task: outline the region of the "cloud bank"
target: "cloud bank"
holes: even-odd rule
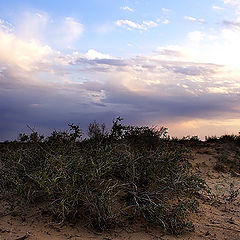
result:
[[[86,128],[89,122],[95,119],[110,124],[114,117],[121,116],[125,118],[127,122],[133,124],[164,125],[170,128],[170,134],[179,136],[189,134],[204,136],[218,133],[223,134],[229,130],[238,132],[240,112],[240,85],[239,81],[240,73],[239,66],[235,65],[239,59],[233,57],[239,50],[240,33],[230,24],[224,24],[217,39],[212,39],[210,35],[197,30],[189,33],[186,37],[188,46],[159,46],[154,52],[125,58],[114,57],[107,53],[103,53],[94,48],[84,52],[73,51],[69,53],[63,53],[55,49],[45,42],[44,36],[40,42],[39,32],[34,32],[31,38],[18,34],[17,30],[7,22],[0,20],[0,113],[1,117],[0,132],[0,140],[15,138],[18,132],[27,130],[26,124],[31,125],[41,132],[48,133],[54,129],[64,128],[68,122],[82,123],[82,128]],[[55,29],[55,34],[69,44],[73,42],[82,35],[84,26],[71,17],[67,17],[62,20],[66,26],[64,32],[62,28]],[[125,20],[118,20],[116,24],[130,29],[145,30],[158,26],[155,21],[144,21],[140,24]],[[40,21],[43,28],[47,28],[44,22],[49,21],[47,15],[34,16]],[[226,4],[236,5],[235,1],[226,1]]]

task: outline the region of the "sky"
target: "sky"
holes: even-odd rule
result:
[[[163,126],[168,127],[170,135],[180,137],[189,135],[206,136],[219,136],[223,134],[238,134],[240,128],[240,0],[130,0],[7,0],[0,0],[0,141],[17,138],[19,132],[29,132],[27,125],[46,135],[53,131],[66,128],[68,123],[80,124],[83,131],[93,119],[110,126],[114,118],[120,116],[124,118],[124,123],[134,125]]]

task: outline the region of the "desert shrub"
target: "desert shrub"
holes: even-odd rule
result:
[[[233,135],[222,135],[219,139],[220,141],[225,142],[234,142],[237,138],[237,136]]]
[[[207,139],[208,142],[212,142],[213,143],[212,147],[215,147],[217,154],[217,161],[215,166],[214,167],[215,170],[221,172],[229,172],[235,174],[233,175],[237,175],[236,173],[240,174],[240,136],[234,135],[224,135],[218,138],[214,136],[214,139]]]
[[[215,166],[214,169],[220,172],[231,172],[234,174],[235,172],[240,173],[240,150],[239,148],[235,148],[234,151],[231,146],[231,150],[229,150],[225,147],[224,147],[217,157],[217,161]]]
[[[216,136],[205,136],[205,141],[209,143],[214,143],[218,142],[219,138]]]
[[[215,136],[206,136],[205,139],[207,142],[218,143],[230,143],[239,145],[240,143],[240,135],[235,135],[233,134],[231,135],[226,134],[219,137]]]
[[[166,128],[158,128],[126,126],[121,123],[122,118],[117,118],[109,132],[106,132],[104,127],[94,122],[89,125],[90,138],[80,141],[81,133],[79,126],[70,125],[70,131],[60,132],[54,131],[51,136],[34,142],[24,135],[24,141],[14,142],[14,148],[9,142],[1,153],[0,184],[1,190],[0,197],[8,201],[14,206],[19,206],[21,202],[30,203],[37,203],[37,201],[45,201],[48,205],[48,211],[59,221],[75,221],[80,218],[85,219],[92,227],[102,230],[112,227],[127,220],[134,221],[142,217],[147,223],[159,225],[167,232],[178,234],[189,230],[193,230],[193,226],[187,217],[189,213],[196,211],[198,206],[196,195],[206,188],[205,182],[191,172],[191,166],[189,162],[190,154],[185,148],[166,139]]]
[[[106,129],[106,125],[104,123],[100,125],[95,119],[93,122],[89,124],[87,133],[90,139],[95,139],[99,141],[100,140],[104,138],[108,135]]]
[[[193,136],[187,135],[189,136],[185,136],[181,138],[176,137],[168,138],[170,137],[166,138],[172,140],[170,141],[178,144],[179,144],[185,147],[194,148],[201,146],[202,146],[203,142],[201,140],[198,136]]]

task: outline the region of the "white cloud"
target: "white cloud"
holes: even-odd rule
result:
[[[143,30],[147,30],[147,28],[146,27],[142,25],[129,20],[118,20],[117,22],[116,20],[116,25],[120,27],[125,26],[127,26],[128,30],[135,29]]]
[[[164,8],[160,9],[164,12],[168,13],[172,11],[171,10],[166,8]]]
[[[157,19],[157,22],[160,23],[165,24],[169,24],[170,23],[169,19]]]
[[[205,20],[201,18],[197,19],[199,18],[197,18],[189,16],[185,16],[184,19],[189,21],[201,23],[201,24],[206,22],[205,21]]]
[[[156,27],[159,25],[157,23],[151,20],[147,21],[143,21],[143,24],[141,24],[147,26],[147,28],[151,28]]]
[[[50,55],[54,53],[50,46],[45,45],[41,45],[41,44],[33,40],[26,41],[19,39],[11,32],[6,32],[0,29],[0,63],[3,65],[13,65],[17,66],[23,70],[30,71],[34,69],[38,69],[38,65],[47,62]]]
[[[16,33],[21,39],[26,40],[33,40],[44,41],[45,35],[46,32],[49,26],[50,18],[48,14],[44,12],[27,12],[22,13],[19,20],[16,24]]]
[[[124,6],[120,8],[123,10],[130,11],[130,12],[134,12],[134,10],[128,6]]]
[[[184,19],[186,20],[193,21],[197,21],[197,19],[193,17],[185,16]]]
[[[45,12],[29,12],[25,11],[19,18],[19,20],[16,24],[16,35],[23,40],[30,41],[28,40],[38,41],[47,44],[51,44],[61,48],[62,47],[70,46],[77,40],[81,37],[84,29],[83,25],[78,21],[72,17],[69,16],[64,18],[54,19]]]
[[[164,24],[169,24],[171,22],[167,19],[166,19],[161,22]]]
[[[238,0],[224,0],[224,4],[228,4],[234,6],[240,7],[240,1]]]
[[[223,0],[224,4],[228,5],[234,8],[236,13],[239,14],[240,14],[240,1],[238,0],[224,0],[224,2]]]
[[[215,10],[223,10],[225,9],[219,6],[214,5],[211,7]]]
[[[153,28],[158,26],[159,25],[155,22],[151,20],[145,21],[144,20],[141,24],[133,22],[134,21],[126,20],[119,20],[115,22],[116,25],[120,27],[127,27],[128,30],[136,29],[141,30],[145,30],[145,31],[149,29],[149,28]]]
[[[112,57],[108,54],[104,54],[97,51],[93,49],[90,49],[85,55],[87,59],[91,60],[100,59],[111,59]]]
[[[75,18],[70,17],[66,17],[64,21],[63,28],[62,26],[62,31],[64,35],[64,41],[69,42],[69,43],[73,42],[78,39],[81,35],[83,31],[83,25],[74,19]]]

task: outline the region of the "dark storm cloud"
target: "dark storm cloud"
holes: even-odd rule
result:
[[[58,87],[51,84],[42,86],[29,83],[28,79],[25,79],[25,82],[19,82],[19,80],[15,78],[8,73],[0,79],[0,83],[3,83],[3,78],[6,84],[1,86],[0,91],[0,98],[1,134],[1,140],[2,140],[8,137],[16,137],[17,132],[25,128],[27,124],[38,127],[38,128],[47,130],[48,129],[61,128],[65,127],[66,123],[76,120],[76,112],[81,118],[81,113],[85,113],[87,109],[91,108],[91,102],[85,94],[85,90],[81,88],[77,90],[74,88],[71,89],[70,94],[62,93],[63,89],[66,90],[65,86]],[[6,82],[6,77],[9,82]]]
[[[234,107],[240,99],[239,95],[235,96],[234,102],[231,96],[219,94],[202,94],[198,96],[195,96],[186,92],[184,96],[161,96],[159,93],[163,90],[163,86],[156,86],[151,96],[145,93],[138,93],[132,92],[126,89],[119,91],[119,89],[107,89],[106,98],[102,101],[106,103],[117,104],[122,104],[130,106],[134,109],[139,112],[144,111],[145,113],[149,112],[158,114],[160,116],[168,118],[177,116],[184,117],[201,117],[203,114],[208,117],[215,116],[219,113],[228,112],[234,111]]]
[[[226,20],[222,21],[223,26],[227,28],[234,28],[238,30],[240,30],[240,22],[239,21],[235,21]]]
[[[177,121],[179,118],[184,119],[201,118],[205,119],[217,118],[229,113],[238,113],[237,107],[240,100],[239,90],[235,82],[218,76],[218,72],[223,70],[223,66],[179,61],[167,61],[145,56],[140,56],[129,59],[98,59],[90,60],[85,57],[72,57],[67,58],[61,57],[65,64],[44,65],[44,69],[39,63],[37,70],[27,71],[15,66],[10,66],[2,63],[0,78],[0,113],[1,119],[0,134],[0,140],[16,137],[18,132],[27,131],[27,123],[46,134],[55,129],[63,129],[71,122],[78,124],[85,130],[90,121],[95,120],[106,123],[110,125],[114,117],[122,116],[131,124],[151,123],[151,120],[156,119],[173,122]],[[177,55],[181,53],[162,50],[162,54]],[[226,93],[219,93],[215,92],[223,86],[227,87]]]
[[[127,66],[128,64],[129,63],[125,60],[117,59],[95,59],[91,60],[84,58],[78,58],[72,62],[70,63],[74,65],[79,64],[77,65],[82,64],[86,65],[86,64],[90,65],[94,65],[94,66],[98,65],[102,65],[117,66]]]
[[[127,62],[123,60],[113,59],[97,59],[95,60],[91,60],[93,61],[97,64],[102,64],[112,66],[127,66],[128,64]]]

